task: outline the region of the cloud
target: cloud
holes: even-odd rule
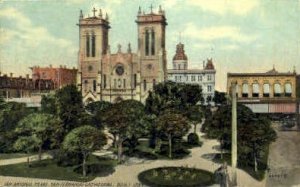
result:
[[[240,48],[238,45],[234,44],[229,44],[227,45],[223,45],[221,48],[221,49],[231,51],[236,50]]]
[[[20,64],[14,64],[14,66],[25,66],[26,68],[35,63],[41,63],[41,60],[55,64],[64,64],[68,63],[75,58],[76,60],[76,53],[77,49],[72,41],[57,37],[51,34],[45,27],[39,26],[34,25],[31,21],[26,15],[14,8],[7,8],[1,10],[0,14],[1,24],[0,34],[1,61],[6,63],[9,68],[12,68],[11,62],[15,60],[15,63],[22,63]],[[9,27],[4,23],[14,23]],[[21,71],[23,70],[17,69]]]
[[[221,39],[230,39],[228,40],[244,43],[251,43],[251,42],[256,40],[258,36],[253,34],[251,35],[242,33],[238,27],[232,26],[215,26],[202,28],[198,28],[194,23],[187,23],[183,32],[186,37],[188,37],[206,41],[211,41]]]
[[[94,7],[97,11],[96,13],[98,16],[100,8],[102,12],[102,14],[104,17],[107,13],[110,21],[116,18],[116,13],[114,11],[117,7],[121,6],[121,4],[125,1],[119,0],[103,0],[101,1],[96,1],[96,3],[94,3],[88,8],[89,12],[84,16],[88,17],[88,13],[90,16],[94,14],[93,13],[92,11]]]
[[[176,0],[163,0],[162,2],[162,6],[165,8],[173,8],[171,9],[176,8],[179,6],[174,6],[178,3],[177,2]]]
[[[214,47],[210,44],[208,43],[207,43],[197,43],[193,45],[194,48],[199,49],[210,49]]]
[[[85,2],[85,0],[65,0],[66,3],[71,5],[74,4],[81,4]]]
[[[235,14],[238,15],[245,15],[252,11],[253,9],[259,5],[259,1],[257,0],[190,0],[186,2],[192,6],[196,6],[200,8],[205,11],[209,11],[214,13],[223,15],[229,13]]]

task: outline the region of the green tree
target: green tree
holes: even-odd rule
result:
[[[27,108],[25,104],[21,103],[11,102],[5,102],[1,99],[0,106],[0,152],[12,152],[13,150],[13,146],[14,142],[17,138],[17,134],[14,131],[18,123],[21,119],[27,115],[32,112],[32,111]]]
[[[15,147],[18,149],[22,147],[23,146],[18,146],[18,144],[30,143],[32,144],[27,146],[32,146],[36,148],[38,148],[39,160],[41,160],[42,148],[43,144],[48,140],[52,142],[52,146],[54,146],[56,142],[56,138],[58,134],[60,134],[62,129],[61,122],[61,121],[53,116],[54,115],[39,113],[35,113],[27,116],[20,121],[17,126],[15,130],[16,133],[19,134],[19,138],[16,142]]]
[[[161,113],[166,110],[172,109],[176,109],[181,111],[185,111],[189,106],[192,106],[197,104],[201,102],[202,98],[202,90],[200,86],[199,85],[183,84],[176,83],[169,81],[170,82],[161,83],[155,86],[153,92],[150,92],[148,97],[146,100],[146,111],[149,113],[154,114],[157,116]]]
[[[51,95],[53,94],[49,95],[43,95],[41,101],[41,111],[44,113],[52,114],[53,115],[57,115],[57,104],[56,100],[57,102],[55,95]]]
[[[196,130],[197,124],[202,122],[204,115],[204,114],[200,106],[198,105],[194,105],[196,106],[190,106],[187,110],[185,114],[185,115],[194,126],[194,133],[196,133]]]
[[[188,121],[186,117],[185,117],[181,114],[177,113],[173,111],[166,111],[164,114],[160,115],[157,119],[157,125],[156,127],[158,132],[160,132],[164,134],[168,137],[169,151],[169,158],[172,158],[172,140],[175,136],[177,137],[181,137],[185,135],[188,131],[190,127],[187,121]]]
[[[226,95],[225,92],[223,92],[215,91],[214,97],[213,98],[213,102],[217,105],[223,105],[227,103]]]
[[[38,148],[40,141],[36,136],[32,136],[28,137],[20,136],[15,142],[13,146],[14,149],[18,151],[23,151],[27,153],[28,154],[34,151],[34,150]],[[27,163],[29,167],[30,165],[30,161],[29,157],[31,157],[28,155],[27,159]]]
[[[77,152],[81,154],[83,158],[82,165],[83,176],[86,176],[86,161],[89,155],[94,151],[98,149],[100,149],[105,145],[107,141],[106,137],[103,132],[100,131],[94,127],[86,125],[84,126],[78,127],[72,130],[65,138],[63,142],[63,149],[64,149],[71,152]]]
[[[237,123],[238,127],[237,130],[238,140],[237,138],[238,146],[238,161],[248,161],[250,157],[254,165],[254,170],[257,170],[257,160],[261,154],[259,153],[264,153],[265,150],[268,149],[269,144],[276,139],[276,133],[271,127],[271,123],[269,119],[260,116],[255,114],[247,107],[243,105],[238,104],[237,111]],[[220,139],[223,143],[222,147],[226,149],[231,149],[231,105],[223,105],[214,113],[212,119],[205,122],[205,132],[207,133],[208,137]]]
[[[98,101],[90,103],[85,107],[88,112],[91,116],[91,123],[98,128],[103,128],[103,117],[105,113],[112,105],[112,103],[105,101]]]
[[[163,83],[157,84],[152,92],[150,92],[148,97],[146,100],[146,105],[145,107],[148,114],[154,115],[155,119],[157,117],[165,111],[173,109],[179,111],[187,117],[191,117],[191,121],[196,122],[194,120],[196,116],[194,116],[193,112],[188,112],[199,104],[203,104],[202,89],[199,85],[182,84],[169,81]],[[157,146],[156,144],[157,140],[158,132],[156,132],[156,127],[154,123],[152,126],[150,142],[150,146],[153,147]]]
[[[81,125],[82,123],[81,119],[84,117],[84,108],[82,100],[82,96],[80,92],[77,89],[75,85],[68,85],[57,91],[55,95],[57,102],[56,100],[57,106],[57,113],[60,118],[63,122],[65,134],[69,132],[73,129]]]
[[[123,149],[122,145],[125,140],[133,138],[133,137],[138,138],[148,133],[148,128],[149,124],[147,123],[147,119],[145,116],[144,106],[141,102],[134,100],[124,100],[120,102],[113,104],[105,113],[104,117],[105,123],[108,127],[110,133],[114,134],[117,138],[116,142],[118,150],[118,163],[122,162],[122,157]]]

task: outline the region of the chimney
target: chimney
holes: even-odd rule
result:
[[[203,61],[203,70],[205,67],[205,61]]]
[[[29,79],[29,74],[26,74],[26,79]]]
[[[52,68],[52,64],[50,64],[50,68]]]
[[[61,68],[62,68],[62,65],[58,66]]]
[[[10,77],[12,78],[13,77],[13,73],[10,73]]]
[[[0,77],[2,75],[1,71],[0,73]]]

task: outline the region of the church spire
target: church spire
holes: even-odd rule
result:
[[[141,7],[139,5],[138,15],[141,15],[142,11],[141,12]]]
[[[103,10],[99,9],[99,16],[101,20],[102,18],[102,11]]]
[[[78,18],[83,19],[83,13],[81,9],[80,12],[80,17]]]
[[[93,11],[93,17],[96,17],[96,14],[94,14],[98,11],[95,9],[95,6],[92,11]]]
[[[159,5],[159,13],[162,14],[163,13],[161,5]]]
[[[107,12],[106,15],[105,20],[108,21],[109,19]]]
[[[127,52],[130,53],[131,53],[131,45],[132,44],[128,43],[128,47]]]
[[[118,44],[118,53],[119,53],[123,52],[121,50],[121,46],[122,48],[121,44]]]

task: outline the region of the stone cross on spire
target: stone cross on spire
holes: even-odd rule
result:
[[[95,13],[98,11],[95,9],[95,6],[92,11],[93,11],[93,16],[96,17]]]

